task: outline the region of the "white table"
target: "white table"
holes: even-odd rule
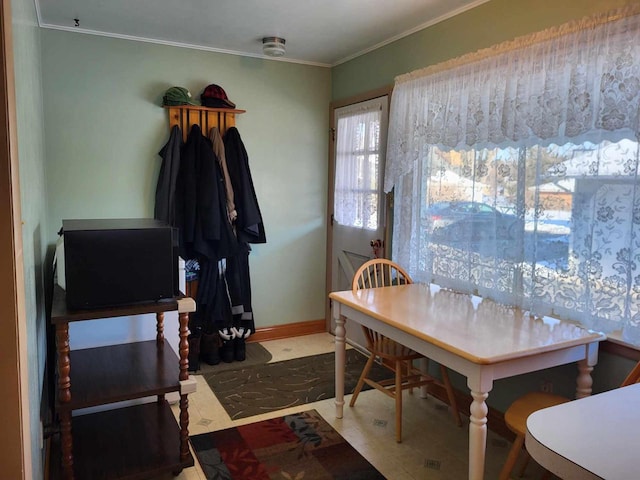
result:
[[[638,449],[640,442],[640,384],[635,384],[534,412],[527,420],[527,430],[525,438],[526,448],[534,459],[548,470],[562,478],[569,479],[592,479],[625,480],[639,478]]]
[[[570,323],[547,318],[533,318],[518,309],[506,307],[476,297],[443,290],[434,285],[411,284],[407,285],[331,293],[332,314],[336,322],[336,416],[342,419],[344,402],[345,325],[347,319],[369,327],[399,342],[465,376],[473,399],[470,409],[469,448],[469,479],[480,480],[484,474],[488,408],[485,402],[495,380],[578,361],[577,398],[590,395],[592,382],[590,373],[597,362],[598,343],[606,338],[603,334],[586,330]]]

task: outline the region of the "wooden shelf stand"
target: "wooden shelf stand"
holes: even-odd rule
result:
[[[185,468],[194,465],[188,442],[188,393],[195,391],[195,382],[188,377],[188,325],[189,313],[195,311],[195,302],[190,297],[180,297],[166,301],[90,310],[67,310],[64,290],[55,286],[51,319],[56,331],[57,371],[57,394],[56,409],[60,425],[61,473],[64,480],[83,479],[137,479],[150,478],[169,472],[176,475]],[[71,351],[69,344],[69,322],[143,314],[156,313],[156,340]],[[165,345],[164,332],[164,312],[178,310],[179,328],[179,357]],[[75,410],[154,396],[158,397],[155,402],[81,415],[72,415]],[[180,416],[177,422],[165,397],[168,392],[180,392]]]

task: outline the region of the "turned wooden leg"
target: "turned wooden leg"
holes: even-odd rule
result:
[[[336,322],[335,333],[335,400],[336,418],[343,418],[344,394],[344,379],[345,365],[346,349],[345,345],[346,331],[345,327],[346,317],[339,315],[335,316],[335,305],[334,308],[334,317]]]
[[[188,332],[189,312],[181,308],[179,303],[179,311],[178,315],[179,319],[179,363],[180,367],[179,380],[184,381],[189,379],[188,366],[188,355],[189,351],[188,336]],[[183,461],[187,459],[189,455],[188,430],[189,421],[188,406],[189,403],[187,394],[181,394],[180,399],[180,460]],[[193,299],[189,300],[193,303]]]
[[[164,312],[156,312],[156,328],[157,332],[156,337],[156,342],[158,347],[164,347]]]
[[[70,360],[69,331],[68,323],[56,324],[57,365],[58,371],[58,400],[61,406],[59,414],[61,433],[61,439],[62,469],[63,477],[67,480],[73,480],[73,460],[71,426],[71,412],[65,407],[71,400]]]
[[[189,423],[188,406],[189,402],[187,393],[180,396],[180,460],[183,461],[187,459],[189,455],[189,450],[188,435],[189,437],[188,427]]]
[[[61,442],[62,464],[62,475],[65,480],[73,480],[74,476],[73,469],[72,436],[71,435],[71,412],[66,410],[59,413]]]
[[[164,312],[156,312],[156,345],[158,350],[162,350],[164,346]],[[165,399],[165,394],[157,395],[157,403],[163,403]]]
[[[470,408],[469,443],[469,480],[482,480],[484,476],[485,455],[487,431],[487,418],[488,408],[485,401],[488,396],[487,392],[473,391],[472,389],[471,394],[473,398]]]
[[[579,373],[577,378],[577,382],[576,397],[578,399],[590,396],[592,392],[592,386],[593,382],[591,374],[593,367],[589,365],[586,360],[582,360],[578,362],[578,367]]]
[[[179,380],[188,380],[189,376],[188,371],[188,354],[189,350],[188,337],[188,326],[189,316],[188,312],[179,312],[179,354],[180,358],[179,361],[180,369]]]

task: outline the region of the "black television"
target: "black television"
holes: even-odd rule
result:
[[[178,293],[178,250],[176,229],[159,220],[143,218],[126,219],[79,219],[63,220],[62,231],[64,260],[58,258],[58,263],[63,261],[67,308],[72,309],[102,308],[147,302],[156,302],[174,298]]]

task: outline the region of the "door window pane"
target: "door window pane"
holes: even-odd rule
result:
[[[376,230],[381,222],[381,213],[379,209],[381,194],[381,130],[381,124],[385,110],[382,105],[385,100],[379,99],[336,110],[336,158],[334,204],[334,220],[342,225],[369,230]]]

